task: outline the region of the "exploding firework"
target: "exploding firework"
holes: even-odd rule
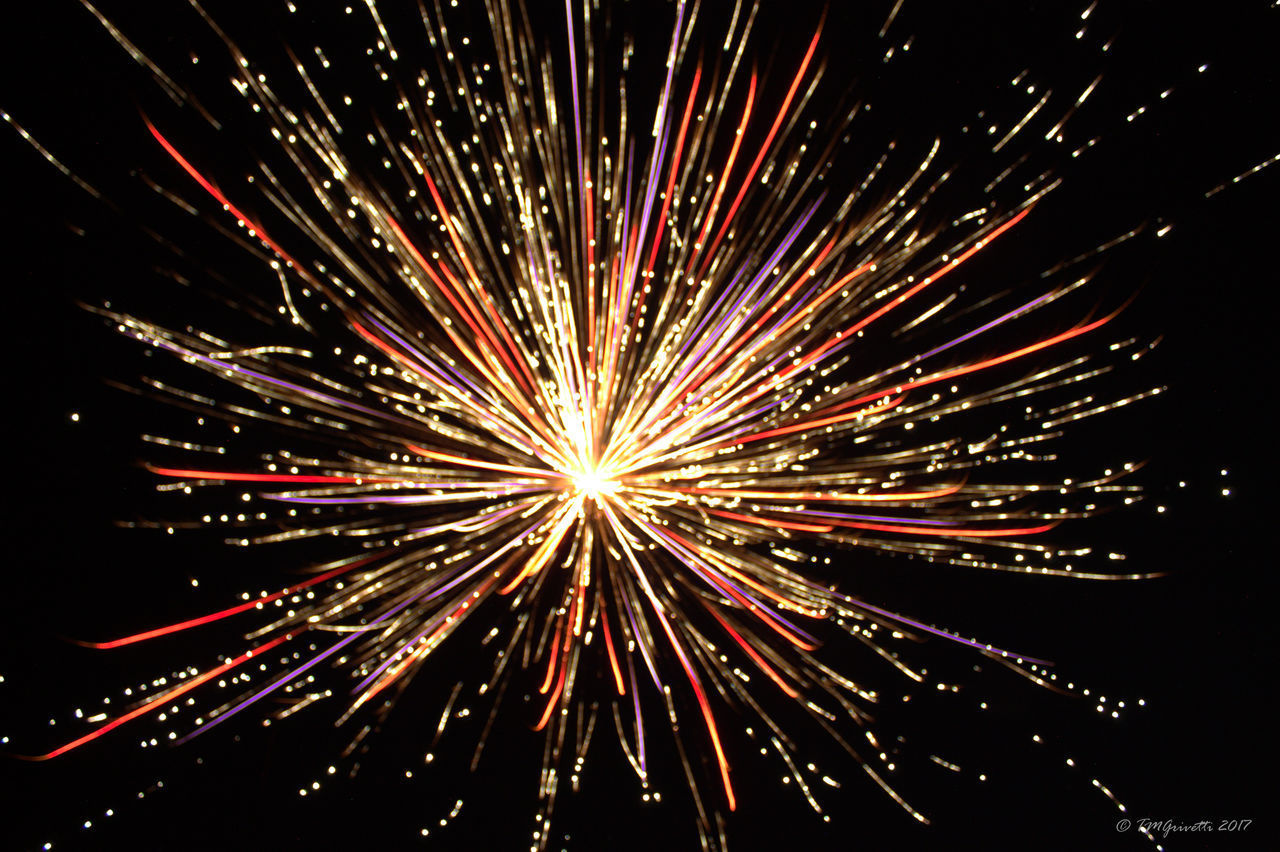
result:
[[[530,766],[533,847],[554,843],[550,821],[567,789],[577,790],[593,743],[616,742],[646,799],[678,787],[690,798],[703,847],[725,846],[725,814],[751,804],[740,793],[743,743],[765,752],[817,813],[834,781],[813,759],[834,749],[917,821],[928,819],[894,779],[900,752],[874,723],[886,693],[881,665],[917,688],[950,688],[913,657],[911,646],[929,636],[1046,686],[1075,692],[1045,665],[861,595],[852,553],[893,553],[947,569],[1106,579],[1147,576],[1089,556],[1064,525],[1136,499],[1130,463],[1070,463],[1073,432],[1160,389],[1115,393],[1101,378],[1149,350],[1151,340],[1111,329],[1131,290],[1097,287],[1095,257],[1141,232],[1137,228],[1021,279],[984,284],[982,263],[1020,243],[1060,184],[1055,166],[1089,152],[1097,137],[1071,131],[1101,78],[1054,92],[1022,74],[1006,119],[973,118],[983,156],[958,165],[938,137],[850,152],[874,108],[823,76],[833,24],[815,13],[795,52],[777,51],[766,73],[755,64],[759,9],[743,4],[718,12],[679,2],[662,11],[665,28],[616,26],[608,8],[570,3],[552,13],[494,0],[477,9],[357,10],[362,72],[376,78],[349,95],[333,77],[355,72],[335,45],[288,53],[288,73],[275,73],[197,6],[212,44],[190,56],[227,74],[251,119],[228,118],[89,5],[104,27],[181,110],[148,111],[141,124],[165,165],[144,179],[164,203],[214,231],[271,292],[239,283],[215,289],[229,322],[152,321],[139,309],[91,308],[164,362],[140,386],[188,417],[152,433],[148,473],[208,510],[194,526],[214,529],[238,547],[285,546],[315,558],[303,575],[216,611],[93,645],[113,649],[236,620],[244,641],[204,664],[169,673],[40,757],[56,758],[150,715],[180,742],[236,719],[327,712],[348,730],[353,766],[376,728],[427,678],[446,699],[430,746],[473,716],[471,769],[482,763],[494,732],[527,726],[541,738],[541,761]],[[228,170],[201,140],[242,121],[258,146],[244,171]],[[471,673],[439,688],[440,657],[463,656]]]

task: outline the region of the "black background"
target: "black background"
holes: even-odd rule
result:
[[[888,9],[830,10],[821,47],[831,65],[823,92],[870,91],[883,128],[906,141],[949,132],[984,104],[1002,104],[1009,78],[1027,66],[1067,89],[1103,71],[1104,82],[1068,134],[1104,140],[1080,162],[1061,164],[1067,187],[1037,213],[1034,230],[995,262],[1048,264],[1142,223],[1173,224],[1167,238],[1148,233],[1106,260],[1104,287],[1140,296],[1123,320],[1134,333],[1164,340],[1138,380],[1170,391],[1079,435],[1081,452],[1111,459],[1145,458],[1146,504],[1101,519],[1083,534],[1100,548],[1127,551],[1130,569],[1170,573],[1150,582],[1097,584],[982,576],[887,558],[858,557],[859,595],[1057,663],[1062,676],[1140,708],[1111,721],[1088,703],[983,674],[975,678],[974,699],[990,695],[995,712],[982,716],[935,698],[890,721],[966,768],[956,776],[918,759],[901,783],[934,824],[920,827],[852,768],[830,761],[844,788],[823,796],[832,820],[825,825],[742,743],[734,766],[742,809],[728,824],[731,848],[1150,848],[1136,832],[1114,830],[1121,816],[1181,822],[1253,819],[1246,832],[1170,836],[1167,849],[1273,848],[1272,626],[1271,471],[1277,166],[1206,199],[1204,193],[1280,150],[1274,127],[1276,11],[1256,2],[1185,13],[1154,3],[1103,5],[1088,19],[1090,45],[1115,37],[1107,55],[1074,44],[1082,5],[994,4],[947,10],[908,1],[884,43],[874,36]],[[177,663],[201,663],[236,639],[232,628],[110,654],[78,648],[61,637],[105,637],[215,608],[238,590],[279,585],[290,553],[231,550],[209,538],[119,528],[117,521],[182,516],[182,504],[153,494],[138,433],[153,429],[156,406],[106,384],[130,381],[147,368],[146,357],[76,306],[79,300],[185,323],[204,302],[155,273],[158,266],[208,274],[190,287],[275,287],[260,268],[188,224],[157,221],[138,170],[178,187],[183,180],[146,133],[137,109],[168,118],[205,163],[244,163],[242,146],[264,143],[230,129],[201,138],[76,3],[51,4],[5,27],[0,105],[119,207],[91,200],[7,129],[0,144],[4,180],[8,486],[0,732],[12,752],[39,752],[80,732],[70,712]],[[452,766],[468,757],[474,735],[441,746],[439,764],[424,769],[420,759],[448,686],[468,671],[467,658],[445,662],[435,683],[410,690],[355,781],[327,781],[321,793],[300,800],[295,791],[332,764],[351,732],[334,731],[324,709],[263,729],[245,720],[178,749],[138,750],[129,730],[50,763],[3,762],[5,848],[270,848],[523,849],[532,824],[539,740],[519,727],[496,736],[478,776]],[[643,805],[606,728],[589,761],[582,795],[565,797],[554,830],[574,849],[697,848],[678,775],[669,775],[662,806]],[[757,54],[772,93],[803,48],[821,7],[807,3],[765,4]],[[199,23],[191,13],[107,9],[128,35],[158,57],[182,57]],[[250,55],[278,55],[286,14],[233,5],[215,12]],[[627,19],[642,43],[660,43],[669,7],[655,3]],[[176,260],[139,232],[139,222],[191,248],[192,261]],[[908,59],[880,66],[879,53],[915,33]],[[1129,806],[1123,816],[1088,781],[1096,776]],[[978,662],[947,648],[928,648],[952,668]],[[564,14],[551,3],[543,30],[559,35]],[[436,828],[457,797],[466,800],[458,821]],[[704,37],[716,39],[723,27],[704,19]],[[944,154],[967,155],[954,133]],[[1151,110],[1129,124],[1123,117],[1145,103]],[[165,789],[135,798],[159,779]]]

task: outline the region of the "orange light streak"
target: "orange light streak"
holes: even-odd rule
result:
[[[91,741],[95,740],[118,727],[163,706],[170,700],[187,693],[210,680],[275,647],[293,638],[296,634],[288,633],[254,649],[245,652],[238,657],[197,676],[168,691],[152,697],[143,705],[102,725],[93,731],[45,754],[37,756],[17,756],[21,759],[31,761],[43,761],[55,758]]]

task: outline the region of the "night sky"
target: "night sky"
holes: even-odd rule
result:
[[[1042,691],[955,645],[931,639],[916,657],[965,686],[961,696],[929,696],[881,711],[882,729],[906,737],[900,791],[933,822],[921,827],[818,736],[804,742],[843,786],[824,792],[825,824],[747,740],[730,742],[740,809],[727,824],[730,849],[1154,849],[1133,829],[1117,832],[1121,817],[1190,823],[1253,820],[1248,829],[1169,836],[1167,849],[1272,849],[1280,833],[1270,803],[1274,765],[1274,552],[1269,525],[1274,453],[1274,252],[1280,163],[1234,186],[1229,180],[1280,152],[1275,123],[1280,10],[1259,1],[1175,12],[1161,2],[1103,3],[1088,17],[1087,49],[1075,39],[1086,3],[939,5],[907,0],[884,41],[875,36],[892,3],[829,9],[819,52],[829,64],[814,112],[854,94],[872,99],[880,137],[918,146],[942,135],[942,156],[963,164],[980,145],[956,130],[982,108],[1004,118],[1016,112],[1008,81],[1028,66],[1042,84],[1075,91],[1100,72],[1104,81],[1068,129],[1072,141],[1102,140],[1076,162],[1044,155],[1065,182],[1032,216],[1022,238],[1005,244],[973,271],[1004,281],[1076,255],[1145,222],[1146,233],[1098,259],[1097,304],[1114,307],[1135,295],[1108,340],[1128,334],[1162,342],[1140,368],[1098,384],[1101,397],[1167,385],[1168,393],[1083,425],[1070,443],[1081,460],[1148,462],[1130,481],[1145,487],[1145,502],[1061,529],[1068,539],[1127,554],[1126,570],[1169,573],[1145,582],[1094,583],[987,574],[860,551],[835,551],[844,589],[873,603],[1054,662],[1059,675],[1128,706],[1117,721],[1085,699]],[[198,18],[181,3],[164,12],[104,3],[104,13],[229,124],[216,134],[168,101],[79,4],[65,0],[21,12],[4,25],[0,107],[106,197],[96,201],[51,167],[7,125],[0,133],[4,201],[9,517],[0,657],[0,735],[8,752],[41,753],[85,731],[73,714],[175,665],[205,664],[237,643],[245,623],[227,623],[114,652],[88,650],[66,640],[113,637],[227,606],[245,589],[284,587],[314,547],[228,548],[216,532],[127,529],[132,521],[183,519],[193,512],[141,467],[156,449],[138,439],[185,417],[134,392],[139,374],[174,375],[78,305],[102,303],[174,325],[237,321],[203,294],[236,287],[278,300],[276,281],[198,221],[174,216],[145,183],[149,178],[207,203],[149,137],[140,112],[173,133],[206,168],[234,186],[266,138],[214,68],[190,66],[190,50],[224,68]],[[405,691],[351,781],[338,755],[362,721],[335,730],[336,701],[264,728],[251,712],[183,746],[138,749],[138,739],[168,729],[146,719],[50,763],[0,760],[0,847],[70,849],[527,849],[542,741],[515,712],[500,719],[477,774],[466,772],[478,725],[448,731],[429,767],[422,760],[453,682],[479,677],[462,637]],[[667,753],[662,804],[645,803],[604,719],[578,794],[562,786],[552,849],[696,849],[696,834],[675,758]],[[242,3],[209,7],[247,53],[287,69],[281,44],[342,43],[342,14],[303,11],[304,27],[278,4],[250,15]],[[767,98],[777,97],[822,12],[821,3],[765,1],[754,47]],[[618,16],[644,45],[665,44],[671,4],[657,3]],[[552,3],[535,15],[553,50],[561,46],[564,11]],[[723,36],[723,7],[703,9],[703,39]],[[905,686],[883,665],[875,681],[895,697]],[[908,53],[883,64],[884,47],[914,36]],[[640,50],[632,86],[661,61]],[[1096,777],[1129,807],[1124,815],[1089,782]],[[401,33],[399,48],[417,60],[427,49]],[[932,753],[964,767],[954,774],[927,761]],[[301,799],[296,791],[319,777],[323,790]],[[356,58],[372,30],[361,21]],[[849,669],[876,662],[858,652]],[[460,816],[438,827],[460,798]],[[858,139],[843,149],[858,162]]]

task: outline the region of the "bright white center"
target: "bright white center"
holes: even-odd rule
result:
[[[602,495],[611,494],[617,487],[617,483],[604,477],[598,471],[583,471],[573,475],[572,479],[576,488],[592,500],[596,500]]]

